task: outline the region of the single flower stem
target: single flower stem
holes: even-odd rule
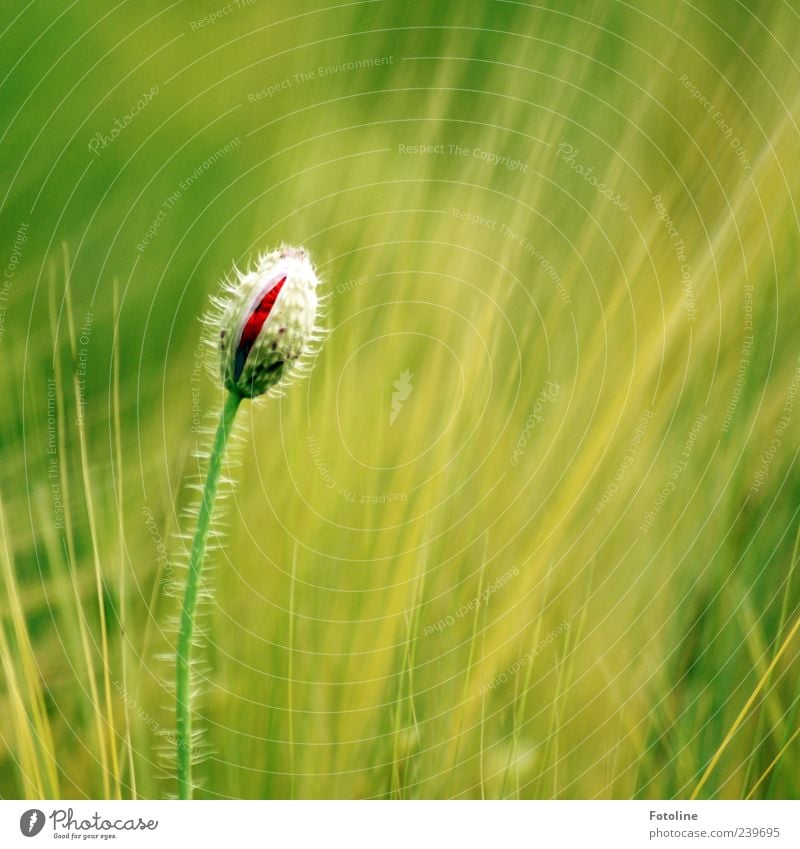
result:
[[[193,792],[192,771],[191,689],[190,668],[194,621],[200,579],[226,444],[242,397],[234,392],[229,392],[226,398],[212,448],[207,475],[191,550],[185,592],[180,619],[176,664],[176,718],[177,772],[179,799],[190,800]]]

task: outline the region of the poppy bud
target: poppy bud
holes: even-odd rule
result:
[[[316,338],[315,324],[318,304],[317,288],[318,280],[307,254],[302,249],[283,247],[259,258],[256,268],[245,273],[236,271],[236,282],[226,284],[224,296],[214,301],[218,309],[217,334],[221,378],[226,388],[242,397],[253,398],[265,393],[290,371]]]

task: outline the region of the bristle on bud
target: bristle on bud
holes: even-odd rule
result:
[[[319,282],[308,256],[303,249],[284,246],[259,258],[255,268],[243,273],[235,269],[235,282],[226,281],[221,296],[212,298],[214,313],[206,317],[207,327],[214,336],[214,345],[219,354],[219,374],[226,389],[246,398],[261,396],[286,377],[304,355],[311,353],[311,345],[318,337],[317,318],[319,301],[317,290]]]

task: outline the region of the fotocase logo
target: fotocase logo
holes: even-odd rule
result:
[[[133,809],[128,808],[126,812],[119,810],[115,811],[116,818],[111,819],[95,810],[92,814],[76,813],[72,807],[64,809],[54,808],[47,816],[42,810],[34,808],[26,811],[21,815],[19,822],[20,832],[27,837],[33,837],[42,832],[49,819],[50,821],[48,831],[54,838],[71,839],[113,839],[125,832],[156,831],[159,826],[159,820],[130,815]]]
[[[28,837],[32,837],[38,835],[44,826],[45,822],[45,815],[40,809],[31,809],[24,812],[20,819],[20,829],[22,834]]]
[[[407,368],[400,374],[399,379],[393,382],[393,386],[395,390],[392,394],[392,407],[390,415],[390,426],[393,425],[396,418],[403,406],[403,404],[409,397],[413,388],[411,381],[412,375]]]

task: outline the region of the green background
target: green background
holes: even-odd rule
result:
[[[175,793],[172,761],[174,620],[203,449],[222,400],[201,353],[199,318],[223,276],[281,242],[305,246],[325,283],[329,334],[310,377],[279,398],[244,406],[203,610],[196,725],[203,727],[202,794],[211,797],[364,797],[681,798],[697,790],[702,797],[797,797],[800,772],[798,729],[798,493],[798,118],[800,11],[796,3],[291,2],[234,3],[35,3],[11,10],[0,31],[2,241],[0,479],[3,519],[0,669],[0,796],[163,797]],[[392,393],[406,370],[412,388],[392,423]],[[110,141],[92,152],[96,132]]]

